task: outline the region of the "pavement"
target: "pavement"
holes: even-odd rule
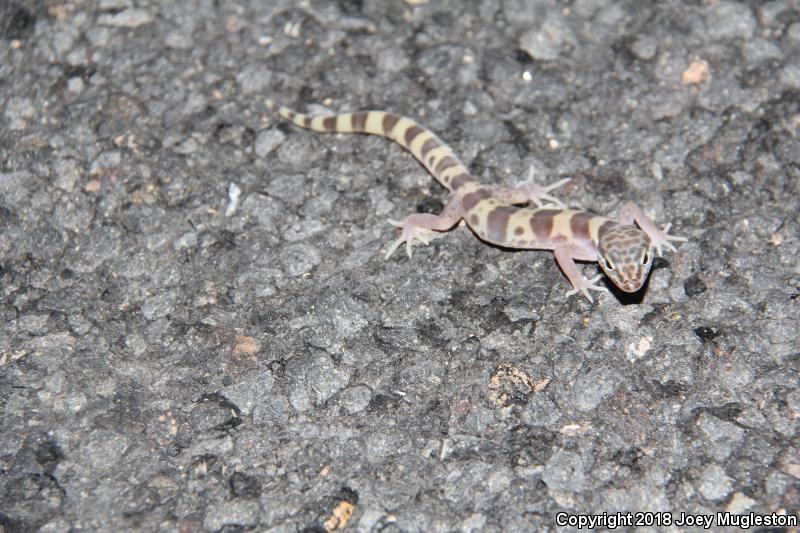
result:
[[[572,531],[579,525],[695,532],[744,520],[776,532],[800,511],[800,334],[800,4],[796,0],[664,2],[477,0],[410,1],[5,0],[0,12],[0,531]],[[533,164],[541,183],[573,178],[558,194],[569,205],[613,216],[627,200],[690,241],[657,261],[645,291],[632,297],[613,291],[591,302],[573,295],[549,252],[506,250],[486,245],[462,226],[407,256],[382,257],[397,232],[385,219],[441,209],[447,193],[406,152],[384,139],[355,135],[318,135],[283,123],[265,109],[266,97],[309,113],[382,108],[413,117],[445,139],[482,182],[513,186]]]

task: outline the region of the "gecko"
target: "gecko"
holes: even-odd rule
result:
[[[557,263],[572,286],[565,297],[580,293],[593,303],[590,291],[607,292],[607,288],[597,284],[602,274],[587,280],[574,261],[596,262],[613,284],[626,293],[637,292],[646,281],[655,256],[661,256],[665,248],[676,252],[673,242],[686,242],[686,238],[669,234],[671,222],[659,229],[644,211],[631,202],[625,203],[617,220],[580,209],[570,209],[550,193],[569,182],[569,178],[544,186],[536,183],[531,165],[527,179],[512,187],[488,186],[475,179],[449,146],[435,134],[410,118],[386,111],[362,111],[330,115],[310,116],[276,104],[270,99],[265,99],[266,108],[299,127],[322,133],[365,133],[390,139],[411,153],[450,194],[441,213],[437,215],[421,213],[413,214],[400,221],[390,219],[389,223],[401,229],[399,238],[390,245],[385,255],[386,260],[405,242],[409,258],[415,243],[429,244],[431,239],[453,228],[462,220],[483,241],[510,249],[552,250]]]

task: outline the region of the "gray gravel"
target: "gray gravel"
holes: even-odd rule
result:
[[[0,4],[0,531],[334,531],[556,531],[556,512],[781,513],[800,511],[800,334],[800,3],[794,0],[762,2],[435,0],[428,2],[139,0],[51,1],[11,0]],[[612,215],[629,199],[691,241],[657,263],[644,295],[603,294],[596,303],[564,296],[568,286],[549,252],[511,252],[484,245],[462,227],[416,251],[414,258],[381,256],[396,234],[384,219],[440,209],[446,194],[412,158],[382,138],[322,136],[281,124],[263,108],[267,96],[307,111],[383,108],[416,117],[450,143],[479,177],[490,183],[513,185],[533,163],[544,182],[574,177],[561,195],[569,204]]]

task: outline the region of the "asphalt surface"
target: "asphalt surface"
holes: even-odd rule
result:
[[[701,526],[677,526],[683,515],[711,515],[717,528],[734,515],[777,522],[800,511],[800,334],[800,4],[796,0],[659,2],[481,0],[477,1],[272,1],[4,0],[0,10],[0,531],[437,531],[558,531],[558,521],[611,512],[642,521],[640,530],[701,531]],[[281,123],[263,107],[267,97],[308,112],[383,108],[414,117],[449,142],[477,177],[489,183],[513,185],[534,165],[542,183],[573,177],[559,195],[570,205],[612,215],[628,200],[690,240],[657,262],[645,291],[630,298],[613,291],[594,302],[563,295],[570,288],[549,253],[487,247],[463,226],[407,256],[382,257],[396,233],[385,219],[440,209],[447,193],[407,154],[387,140],[354,135],[319,135]]]

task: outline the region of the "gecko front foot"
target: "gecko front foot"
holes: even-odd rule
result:
[[[662,247],[675,253],[676,249],[672,242],[687,242],[688,238],[684,237],[670,235],[668,232],[672,225],[671,223],[667,223],[661,230],[655,230],[648,235],[656,251],[657,256],[661,257],[663,255],[662,251]]]
[[[439,236],[436,232],[421,225],[414,219],[420,215],[410,215],[401,222],[390,219],[387,221],[395,227],[401,228],[401,236],[391,244],[385,255],[385,259],[389,259],[394,252],[405,242],[406,246],[406,251],[409,258],[412,258],[412,247],[415,241],[428,245],[431,240]]]
[[[588,290],[594,290],[600,292],[608,292],[608,288],[594,284],[603,277],[602,274],[595,277],[590,280],[585,277],[581,276],[580,281],[576,284],[574,284],[574,288],[566,293],[566,297],[572,296],[580,292],[593,304],[593,299]]]

